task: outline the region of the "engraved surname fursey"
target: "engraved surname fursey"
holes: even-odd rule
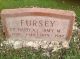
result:
[[[21,24],[20,22],[21,26],[24,26],[24,24],[27,26],[31,26],[35,27],[33,26],[40,27],[38,26],[42,27],[44,26],[47,27],[53,27],[53,26],[55,22],[56,21],[51,20],[53,21],[49,20],[42,21],[44,20],[37,20],[39,19],[35,20],[24,20],[22,19],[20,20]]]

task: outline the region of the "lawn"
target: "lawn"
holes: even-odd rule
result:
[[[56,51],[52,53],[51,54],[49,57],[45,55],[42,55],[43,52],[45,52],[41,49],[37,50],[30,48],[24,48],[18,49],[16,50],[5,46],[1,46],[0,44],[0,59],[80,59],[80,41],[78,37],[77,30],[76,30],[72,32],[74,33],[73,34],[72,39],[70,43],[70,48],[68,49],[64,49],[66,48],[61,49],[58,51]],[[80,1],[78,0],[0,0],[0,11],[4,9],[15,8],[27,7],[25,8],[30,7],[38,7],[49,8],[58,9],[71,10],[75,11],[76,15],[76,19],[77,25],[75,26],[79,27],[80,23]],[[1,42],[6,39],[5,38],[3,31],[2,33],[2,26],[0,26],[0,42]]]

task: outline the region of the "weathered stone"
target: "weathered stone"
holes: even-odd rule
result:
[[[65,41],[67,39],[68,41],[71,37],[73,24],[75,20],[75,13],[72,11],[60,10],[56,9],[42,8],[20,8],[18,9],[6,9],[1,12],[1,16],[2,20],[3,28],[7,38],[13,37],[18,38],[25,38],[25,40],[32,41],[46,40],[47,41]]]
[[[78,29],[78,35],[80,39],[80,29]]]

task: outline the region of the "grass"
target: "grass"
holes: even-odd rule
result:
[[[79,39],[78,36],[76,29],[73,33],[73,35],[72,39],[70,43],[70,48],[68,49],[64,49],[64,48],[59,50],[59,51],[52,53],[51,53],[50,57],[42,55],[43,52],[45,52],[41,50],[43,49],[37,50],[32,50],[32,48],[27,48],[17,49],[17,50],[10,48],[12,49],[7,49],[9,48],[5,46],[1,47],[3,46],[0,46],[0,59],[80,59],[80,41],[77,39]],[[80,26],[80,2],[79,4],[80,1],[78,0],[0,0],[0,10],[12,8],[16,8],[27,7],[38,7],[51,8],[62,9],[67,10],[71,10],[75,11],[76,15],[77,15],[77,19],[78,27]],[[1,37],[0,41],[1,43],[4,39],[4,37],[5,37],[3,32],[2,31],[2,27],[0,27],[0,39]],[[75,39],[76,41],[77,42],[74,41]]]

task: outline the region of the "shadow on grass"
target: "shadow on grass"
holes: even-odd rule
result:
[[[80,0],[58,0],[59,2],[63,2],[64,4],[64,2],[68,4],[76,6],[80,6]]]

